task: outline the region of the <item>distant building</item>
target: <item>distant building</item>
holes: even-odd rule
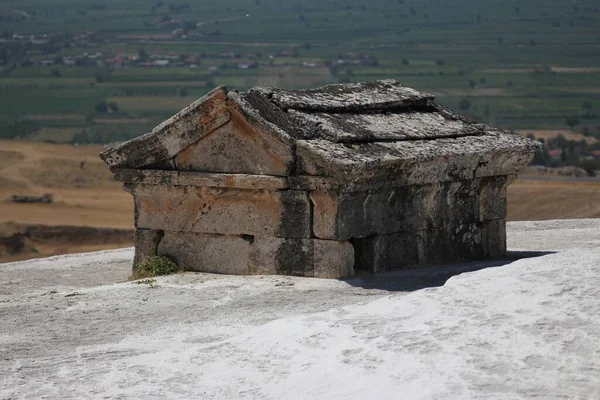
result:
[[[556,161],[561,160],[562,154],[562,150],[558,149],[556,149],[548,151],[548,154],[551,160],[555,160]]]

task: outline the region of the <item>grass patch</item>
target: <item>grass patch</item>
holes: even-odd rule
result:
[[[132,283],[136,284],[146,284],[151,285],[155,283],[156,281],[156,279],[140,279],[142,280],[138,280]]]
[[[130,281],[135,280],[144,279],[144,281],[136,282],[141,284],[146,283],[152,285],[155,280],[151,279],[147,279],[157,276],[168,275],[183,271],[173,260],[166,257],[156,256],[148,258],[148,259],[137,264],[133,273],[129,278]]]
[[[73,292],[71,293],[70,293],[64,296],[65,297],[70,297],[81,296],[85,294],[78,292]]]
[[[158,288],[158,284],[156,283],[156,279],[152,279],[148,278],[149,279],[143,279],[132,282],[135,284],[142,285],[147,285],[152,289]]]

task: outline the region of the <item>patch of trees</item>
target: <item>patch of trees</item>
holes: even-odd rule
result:
[[[101,102],[96,104],[94,110],[98,113],[118,112],[119,111],[119,107],[117,103],[115,102],[109,102],[103,101]]]
[[[568,140],[562,135],[558,135],[557,137],[548,139],[537,139],[545,145],[543,149],[537,151],[532,161],[531,165],[540,165],[554,167],[560,167],[569,166],[581,168],[585,170],[589,176],[595,176],[595,171],[600,170],[600,160],[593,157],[591,153],[596,147],[600,147],[600,142],[590,146],[585,140],[576,141],[574,140]],[[560,150],[560,158],[552,158],[549,153],[553,150]],[[536,139],[532,133],[526,136],[531,139]]]
[[[141,48],[138,53],[138,59],[140,62],[144,62],[148,60],[149,59],[149,55],[147,51],[145,49]]]
[[[89,10],[100,11],[98,10],[103,10],[107,8],[106,4],[102,3],[92,3],[88,8]]]
[[[107,77],[102,73],[98,72],[95,78],[97,83],[105,83],[107,81]]]
[[[188,2],[184,2],[182,3],[173,3],[169,4],[169,10],[172,12],[177,12],[186,11],[190,9],[191,7],[189,3]]]
[[[182,97],[188,96],[189,94],[189,92],[187,88],[185,87],[178,87],[176,92],[177,96]]]
[[[574,116],[567,116],[565,122],[571,129],[575,126],[580,124],[581,121],[579,116],[572,115]]]
[[[27,136],[38,130],[40,128],[38,124],[34,122],[30,121],[0,121],[0,138],[5,139],[9,139],[22,138]]]
[[[470,109],[471,107],[471,103],[470,101],[466,99],[462,99],[459,103],[459,109],[465,111]]]
[[[85,144],[90,143],[90,141],[87,132],[83,131],[74,134],[71,140],[72,145],[73,144]]]
[[[0,48],[0,64],[6,64],[8,63],[9,55],[8,50],[5,48]]]
[[[109,81],[112,74],[112,68],[106,68],[108,69],[99,70],[96,72],[95,79],[97,83],[104,83],[108,81]]]

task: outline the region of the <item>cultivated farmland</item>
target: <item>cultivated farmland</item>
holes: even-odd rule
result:
[[[394,78],[405,84],[437,95],[440,102],[471,116],[512,130],[564,130],[592,137],[600,134],[600,7],[595,0],[568,2],[562,0],[532,1],[499,1],[458,0],[450,3],[437,0],[361,1],[272,0],[205,2],[166,1],[72,0],[5,0],[0,5],[0,138],[22,137],[28,140],[85,143],[104,143],[127,139],[142,133],[216,85],[226,85],[235,90],[253,86],[308,87],[329,83]],[[105,124],[106,119],[118,120],[120,124]]]

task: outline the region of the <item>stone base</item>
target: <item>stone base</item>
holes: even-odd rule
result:
[[[171,258],[186,270],[192,271],[241,275],[248,274],[273,274],[325,278],[346,278],[354,275],[354,249],[348,241],[339,241],[315,239],[298,239],[261,236],[205,234],[198,233],[161,231],[136,229],[136,255],[134,264],[151,255],[167,256]]]
[[[357,253],[357,269],[365,269],[376,273],[409,268],[414,268],[501,256],[506,255],[506,233],[504,219],[486,222],[461,225],[454,228],[446,228],[420,231],[412,233],[401,233],[386,235],[381,235],[365,238],[352,240]]]
[[[134,265],[153,255],[170,257],[186,270],[192,271],[241,275],[254,274],[272,275],[272,274],[336,279],[351,277],[354,273],[354,267],[371,271],[375,273],[504,256],[506,252],[505,219],[461,225],[457,227],[375,236],[346,241],[282,238],[263,236],[206,234],[137,229],[135,235],[135,252]]]
[[[163,236],[163,232],[159,231],[143,229],[136,229],[134,233],[134,240],[135,250],[133,264],[133,272],[135,272],[136,266],[148,258],[156,255],[158,246]]]

